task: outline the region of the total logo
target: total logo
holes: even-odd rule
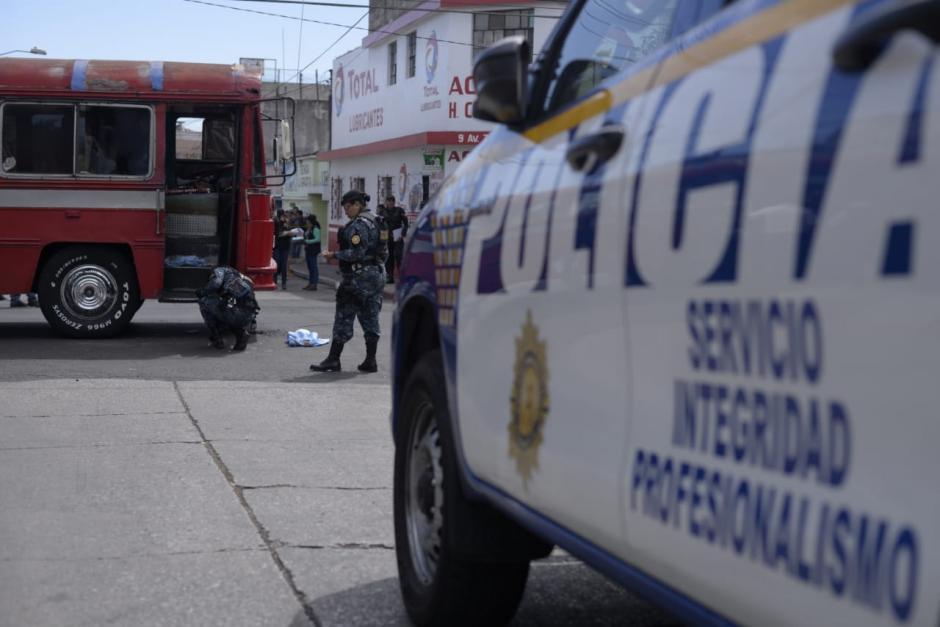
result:
[[[334,73],[334,79],[333,96],[335,113],[338,118],[341,114],[344,101],[345,82],[344,77],[344,69],[341,63]]]
[[[431,84],[434,79],[438,65],[439,57],[439,44],[436,35],[436,31],[432,31],[427,40],[425,52],[425,64],[427,83]]]

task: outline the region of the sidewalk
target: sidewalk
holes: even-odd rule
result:
[[[319,266],[319,285],[324,285],[336,291],[341,279],[338,265],[334,265],[326,262],[321,255]],[[304,280],[309,281],[309,275],[305,259],[301,258],[297,259],[289,258],[289,266],[290,274]],[[395,295],[396,285],[387,283],[384,288],[383,293],[384,300],[395,300]]]

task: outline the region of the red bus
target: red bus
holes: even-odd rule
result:
[[[229,264],[254,279],[256,289],[274,289],[272,197],[265,171],[264,123],[273,122],[282,141],[273,142],[278,161],[291,158],[293,102],[287,99],[275,108],[292,112],[282,118],[262,113],[261,76],[247,73],[241,66],[162,62],[0,59],[0,293],[37,292],[44,316],[56,332],[71,337],[111,337],[123,331],[146,298],[168,302],[194,302],[196,289],[204,285],[213,266]]]

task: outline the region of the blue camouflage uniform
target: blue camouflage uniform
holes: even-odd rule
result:
[[[343,278],[336,292],[336,310],[333,329],[333,342],[346,343],[353,337],[353,320],[358,316],[366,341],[379,339],[380,333],[378,316],[382,306],[382,292],[385,282],[384,255],[385,243],[380,240],[381,234],[373,216],[364,208],[359,215],[348,222],[338,233],[339,250],[336,254]]]
[[[197,291],[200,312],[212,336],[216,337],[228,331],[240,335],[248,332],[260,308],[256,302],[251,280],[232,268],[224,266],[215,268],[209,281],[205,287]]]

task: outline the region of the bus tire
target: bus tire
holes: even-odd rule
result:
[[[522,598],[529,571],[529,560],[495,561],[458,553],[446,539],[465,498],[459,485],[455,445],[441,424],[448,419],[448,409],[440,353],[435,351],[421,358],[408,380],[403,392],[394,468],[394,513],[396,552],[402,598],[409,616],[417,627],[436,625],[504,625],[511,620]],[[487,528],[474,529],[475,534],[498,534],[501,528],[484,524]]]
[[[105,246],[78,245],[65,248],[52,255],[42,268],[38,286],[40,306],[44,316],[56,333],[71,338],[106,338],[118,335],[126,329],[140,302],[139,288],[133,263],[123,252]]]

